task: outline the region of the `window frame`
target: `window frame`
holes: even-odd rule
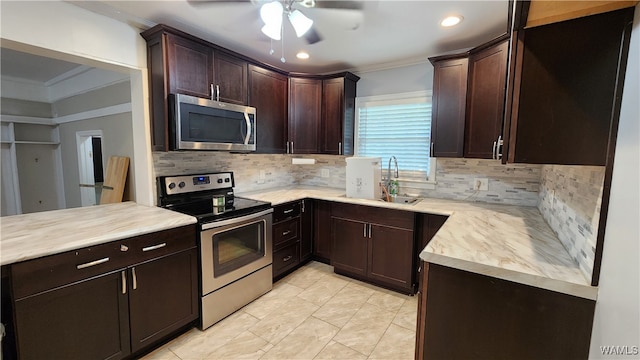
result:
[[[369,103],[376,103],[381,106],[386,105],[397,105],[414,103],[415,99],[422,99],[433,106],[432,97],[433,93],[431,89],[418,91],[360,97],[356,97],[355,104],[354,142],[354,156],[361,156],[359,153],[359,142],[360,108],[365,107],[364,104]],[[430,152],[429,157],[429,170],[425,179],[423,172],[399,169],[399,180],[406,182],[415,182],[432,184],[436,184],[435,178],[436,170],[436,158],[432,157]],[[382,159],[383,178],[386,178],[386,171],[389,159]],[[429,145],[426,151],[430,151]]]

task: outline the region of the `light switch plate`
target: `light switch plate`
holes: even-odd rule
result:
[[[321,177],[324,178],[328,178],[330,177],[330,173],[328,169],[322,169],[321,172]]]

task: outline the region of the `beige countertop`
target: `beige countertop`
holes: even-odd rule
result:
[[[590,282],[582,275],[578,265],[571,257],[545,221],[537,208],[529,207],[466,202],[428,198],[412,205],[387,203],[381,201],[360,199],[346,198],[344,190],[327,188],[309,187],[297,187],[244,193],[237,195],[258,200],[268,201],[275,205],[306,198],[398,209],[420,213],[448,215],[448,219],[420,255],[423,260],[429,262],[493,277],[585,298],[595,300],[597,296],[597,287],[590,286]]]
[[[0,264],[4,265],[90,246],[144,234],[196,223],[196,218],[161,208],[140,205],[133,202],[122,203],[49,211],[4,217],[0,218]]]

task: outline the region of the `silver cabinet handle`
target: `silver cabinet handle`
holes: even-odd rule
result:
[[[122,290],[122,294],[126,294],[127,287],[126,272],[124,269],[122,272],[121,270],[121,274]]]
[[[368,224],[369,229],[368,234],[368,238],[371,238],[372,236],[372,228],[371,224]]]
[[[214,85],[212,82],[210,85],[211,97],[211,101],[214,101]]]
[[[216,84],[216,101],[220,102],[220,88],[218,84]]]
[[[291,150],[291,154],[295,153],[294,152],[294,143],[295,142],[291,141],[291,147],[290,145]]]
[[[287,214],[293,212],[293,209],[289,209],[287,210],[286,210],[282,213]]]
[[[365,222],[363,225],[363,237],[365,237],[366,239],[367,235],[367,225]]]
[[[339,149],[339,155],[342,155],[342,142],[339,142],[338,151]]]
[[[304,214],[305,210],[305,201],[301,201],[301,212],[303,212]]]
[[[137,288],[137,278],[135,268],[134,266],[132,269],[132,276],[133,290],[136,290]]]
[[[501,159],[502,157],[502,151],[503,141],[502,136],[501,134],[498,138],[496,148],[496,159]]]
[[[166,245],[166,243],[163,243],[159,244],[147,247],[145,247],[141,250],[144,252],[150,251],[165,247]]]
[[[430,148],[430,157],[434,157],[434,142],[432,141],[430,145],[431,145]]]
[[[495,141],[493,142],[492,159],[497,159],[496,149],[497,141]]]
[[[77,264],[77,268],[78,270],[94,266],[104,263],[108,262],[109,261],[109,257],[106,257],[104,258],[86,263],[78,265]]]
[[[287,154],[291,153],[289,151],[289,141],[287,141],[286,144],[286,152]]]
[[[282,236],[285,236],[291,233],[291,231],[289,230],[284,232],[283,231]]]
[[[283,262],[286,262],[292,259],[292,256],[290,255],[288,256],[284,258],[283,257]]]

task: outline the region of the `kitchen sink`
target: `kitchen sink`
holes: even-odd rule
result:
[[[403,195],[398,195],[394,197],[390,197],[388,202],[389,202],[412,205],[418,202],[421,198],[413,196]],[[387,202],[386,196],[379,200]]]

